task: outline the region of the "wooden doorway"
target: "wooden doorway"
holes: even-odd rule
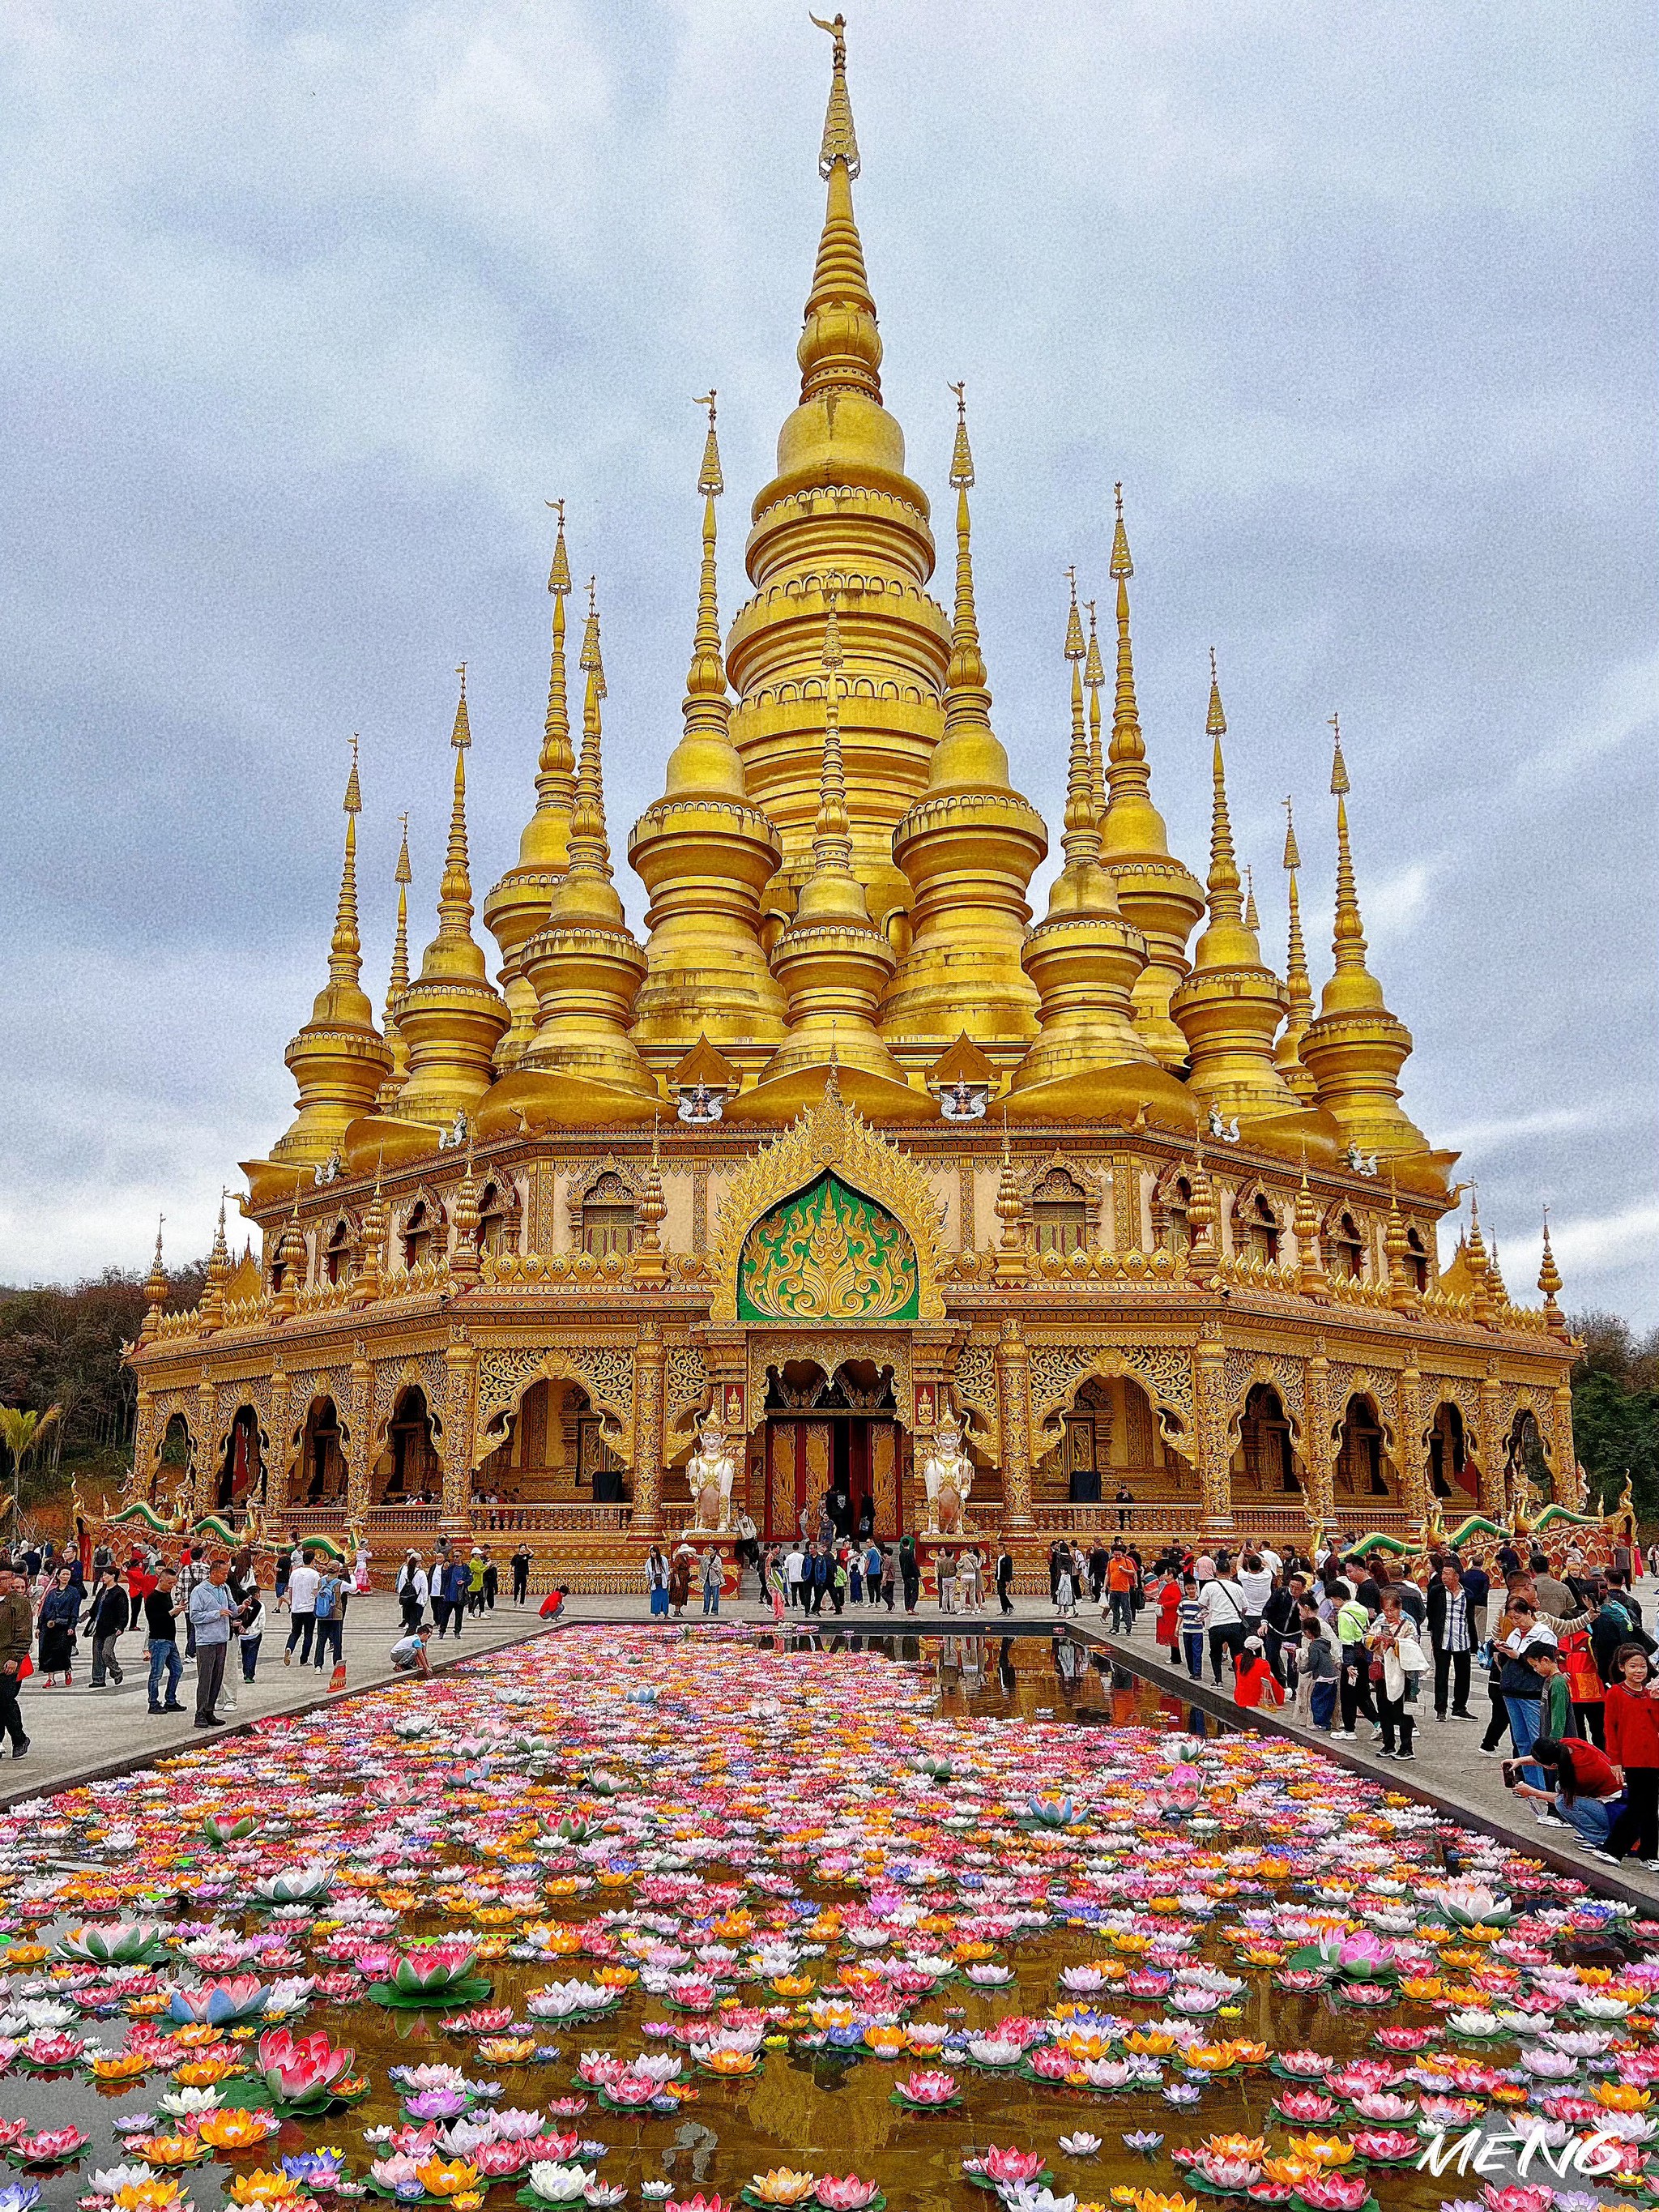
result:
[[[790,1361],[770,1372],[765,1411],[764,1535],[771,1542],[793,1540],[817,1534],[825,1499],[833,1499],[832,1518],[841,1532],[852,1536],[873,1521],[873,1534],[883,1541],[896,1540],[901,1532],[899,1486],[900,1439],[890,1372],[864,1362],[845,1362],[831,1376],[817,1362]]]

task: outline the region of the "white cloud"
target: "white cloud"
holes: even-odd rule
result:
[[[1579,770],[1637,737],[1659,730],[1659,646],[1620,662],[1605,677],[1592,709],[1565,732],[1522,763],[1516,775],[1518,787],[1528,792],[1557,787]]]

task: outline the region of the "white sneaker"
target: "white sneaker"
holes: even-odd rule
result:
[[[1351,1729],[1333,1730],[1332,1734],[1341,1740],[1351,1741],[1356,1741],[1356,1731]]]

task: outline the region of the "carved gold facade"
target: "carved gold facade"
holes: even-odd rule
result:
[[[1437,1245],[1454,1154],[1433,1151],[1399,1105],[1410,1039],[1367,967],[1341,748],[1334,755],[1335,967],[1316,1009],[1294,905],[1287,977],[1273,973],[1242,890],[1227,813],[1219,689],[1210,689],[1213,833],[1206,885],[1170,852],[1135,698],[1125,524],[1113,538],[1118,664],[1109,749],[1099,725],[1104,667],[1073,599],[1054,705],[1053,781],[1064,784],[1063,863],[1038,922],[1025,896],[1049,841],[1037,810],[1010,785],[975,612],[966,413],[958,392],[954,608],[931,597],[933,524],[880,387],[881,341],[851,193],[860,165],[838,21],[820,167],[828,203],[799,352],[803,382],[745,546],[752,594],[720,631],[714,504],[725,488],[708,396],[700,578],[681,738],[629,847],[650,896],[638,933],[614,884],[600,762],[605,682],[593,602],[583,641],[580,761],[571,748],[563,605],[571,580],[560,511],[549,705],[520,857],[482,903],[503,954],[495,981],[473,932],[462,690],[438,933],[411,981],[403,927],[381,1029],[360,982],[353,767],[343,879],[323,994],[287,1055],[301,1094],[293,1126],[246,1174],[262,1249],[234,1272],[219,1243],[200,1308],[168,1316],[159,1267],[138,1346],[137,1492],[162,1508],[241,1512],[299,1531],[363,1527],[382,1553],[439,1532],[526,1538],[576,1588],[633,1589],[641,1547],[687,1524],[696,1425],[716,1414],[742,1456],[732,1504],[766,1536],[791,1534],[830,1488],[869,1508],[883,1536],[921,1528],[920,1469],[943,1422],[958,1422],[973,1468],[969,1527],[1013,1541],[1029,1573],[1055,1533],[1394,1531],[1579,1502],[1566,1379],[1572,1356],[1548,1260],[1541,1310],[1512,1304],[1475,1225],[1443,1270]]]

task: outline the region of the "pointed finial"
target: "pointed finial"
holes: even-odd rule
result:
[[[958,418],[952,453],[949,480],[953,488],[963,490],[972,488],[975,481],[973,464],[965,418],[965,380],[946,386],[957,399]]]
[[[601,702],[607,695],[603,668],[596,578],[589,577],[588,614],[578,665],[586,672],[581,744],[568,848],[572,871],[598,872],[609,882],[611,872],[603,797]]]
[[[356,818],[362,807],[358,767],[358,741],[355,732],[351,738],[352,760],[343,806],[347,817],[343,867],[335,925],[330,949],[329,975],[331,988],[356,991],[361,973],[361,951],[356,872]]]
[[[1346,799],[1351,788],[1341,748],[1339,717],[1334,713],[1328,721],[1334,732],[1334,762],[1330,787],[1337,800],[1338,860],[1333,947],[1336,970],[1350,977],[1365,971],[1366,941],[1364,933],[1351,847]]]
[[[1217,668],[1216,649],[1212,646],[1210,649],[1211,688],[1206,732],[1218,737],[1225,734],[1227,727],[1218,684]]]
[[[1065,571],[1068,581],[1070,601],[1063,655],[1069,660],[1082,661],[1085,657],[1085,648],[1078,601],[1075,565],[1069,565]]]
[[[1097,815],[1104,815],[1108,797],[1102,730],[1101,690],[1105,678],[1097,631],[1097,602],[1092,599],[1085,603],[1089,617],[1088,647],[1082,679],[1089,692],[1090,765]]]
[[[352,764],[343,803],[343,810],[350,814],[361,813],[362,805],[359,779],[359,734],[354,732],[350,738]]]
[[[1286,814],[1287,824],[1282,865],[1286,871],[1295,872],[1302,864],[1294,830],[1292,797],[1287,794],[1281,803]]]
[[[1342,753],[1339,714],[1334,713],[1328,721],[1334,732],[1334,756],[1330,788],[1333,794],[1340,797],[1348,793],[1351,787]]]
[[[1119,481],[1114,486],[1115,516],[1109,573],[1114,580],[1122,581],[1132,576],[1133,572],[1123,515],[1123,484]]]
[[[441,939],[469,935],[472,908],[465,811],[465,753],[471,743],[465,690],[465,662],[456,667],[461,685],[451,741],[456,755],[451,818],[444,872],[441,880],[438,906]]]
[[[716,434],[716,391],[712,387],[708,393],[694,399],[692,404],[708,410],[708,425],[702,461],[697,484],[697,490],[709,500],[721,495],[725,489]]]
[[[1099,651],[1097,621],[1097,600],[1091,599],[1084,603],[1089,620],[1087,652],[1084,676],[1085,685],[1097,690],[1104,684],[1103,666]]]
[[[1247,896],[1244,914],[1245,926],[1253,932],[1260,931],[1260,920],[1254,891],[1253,868],[1247,864],[1244,871],[1247,890]]]
[[[1562,1279],[1553,1252],[1549,1228],[1549,1208],[1547,1203],[1543,1209],[1543,1231],[1542,1251],[1537,1286],[1545,1297],[1545,1313],[1553,1328],[1562,1320],[1558,1301],[1562,1285]]]
[[[557,519],[556,544],[550,570],[548,592],[556,596],[568,593],[572,587],[565,539],[565,501],[562,499],[545,501],[546,507],[556,513]]]
[[[812,854],[815,868],[843,875],[851,873],[852,842],[848,824],[839,722],[839,671],[843,664],[835,591],[825,592],[826,614],[821,660],[825,678],[825,728],[820,783],[820,801],[815,825]]]
[[[590,575],[588,587],[588,610],[583,640],[579,656],[579,667],[585,672],[602,671],[599,618],[597,611],[596,578]]]
[[[844,161],[849,179],[860,174],[860,157],[845,74],[846,62],[845,16],[839,13],[829,21],[811,15],[811,21],[833,37],[832,82],[826,113],[818,163],[820,176],[828,179],[836,161]]]

